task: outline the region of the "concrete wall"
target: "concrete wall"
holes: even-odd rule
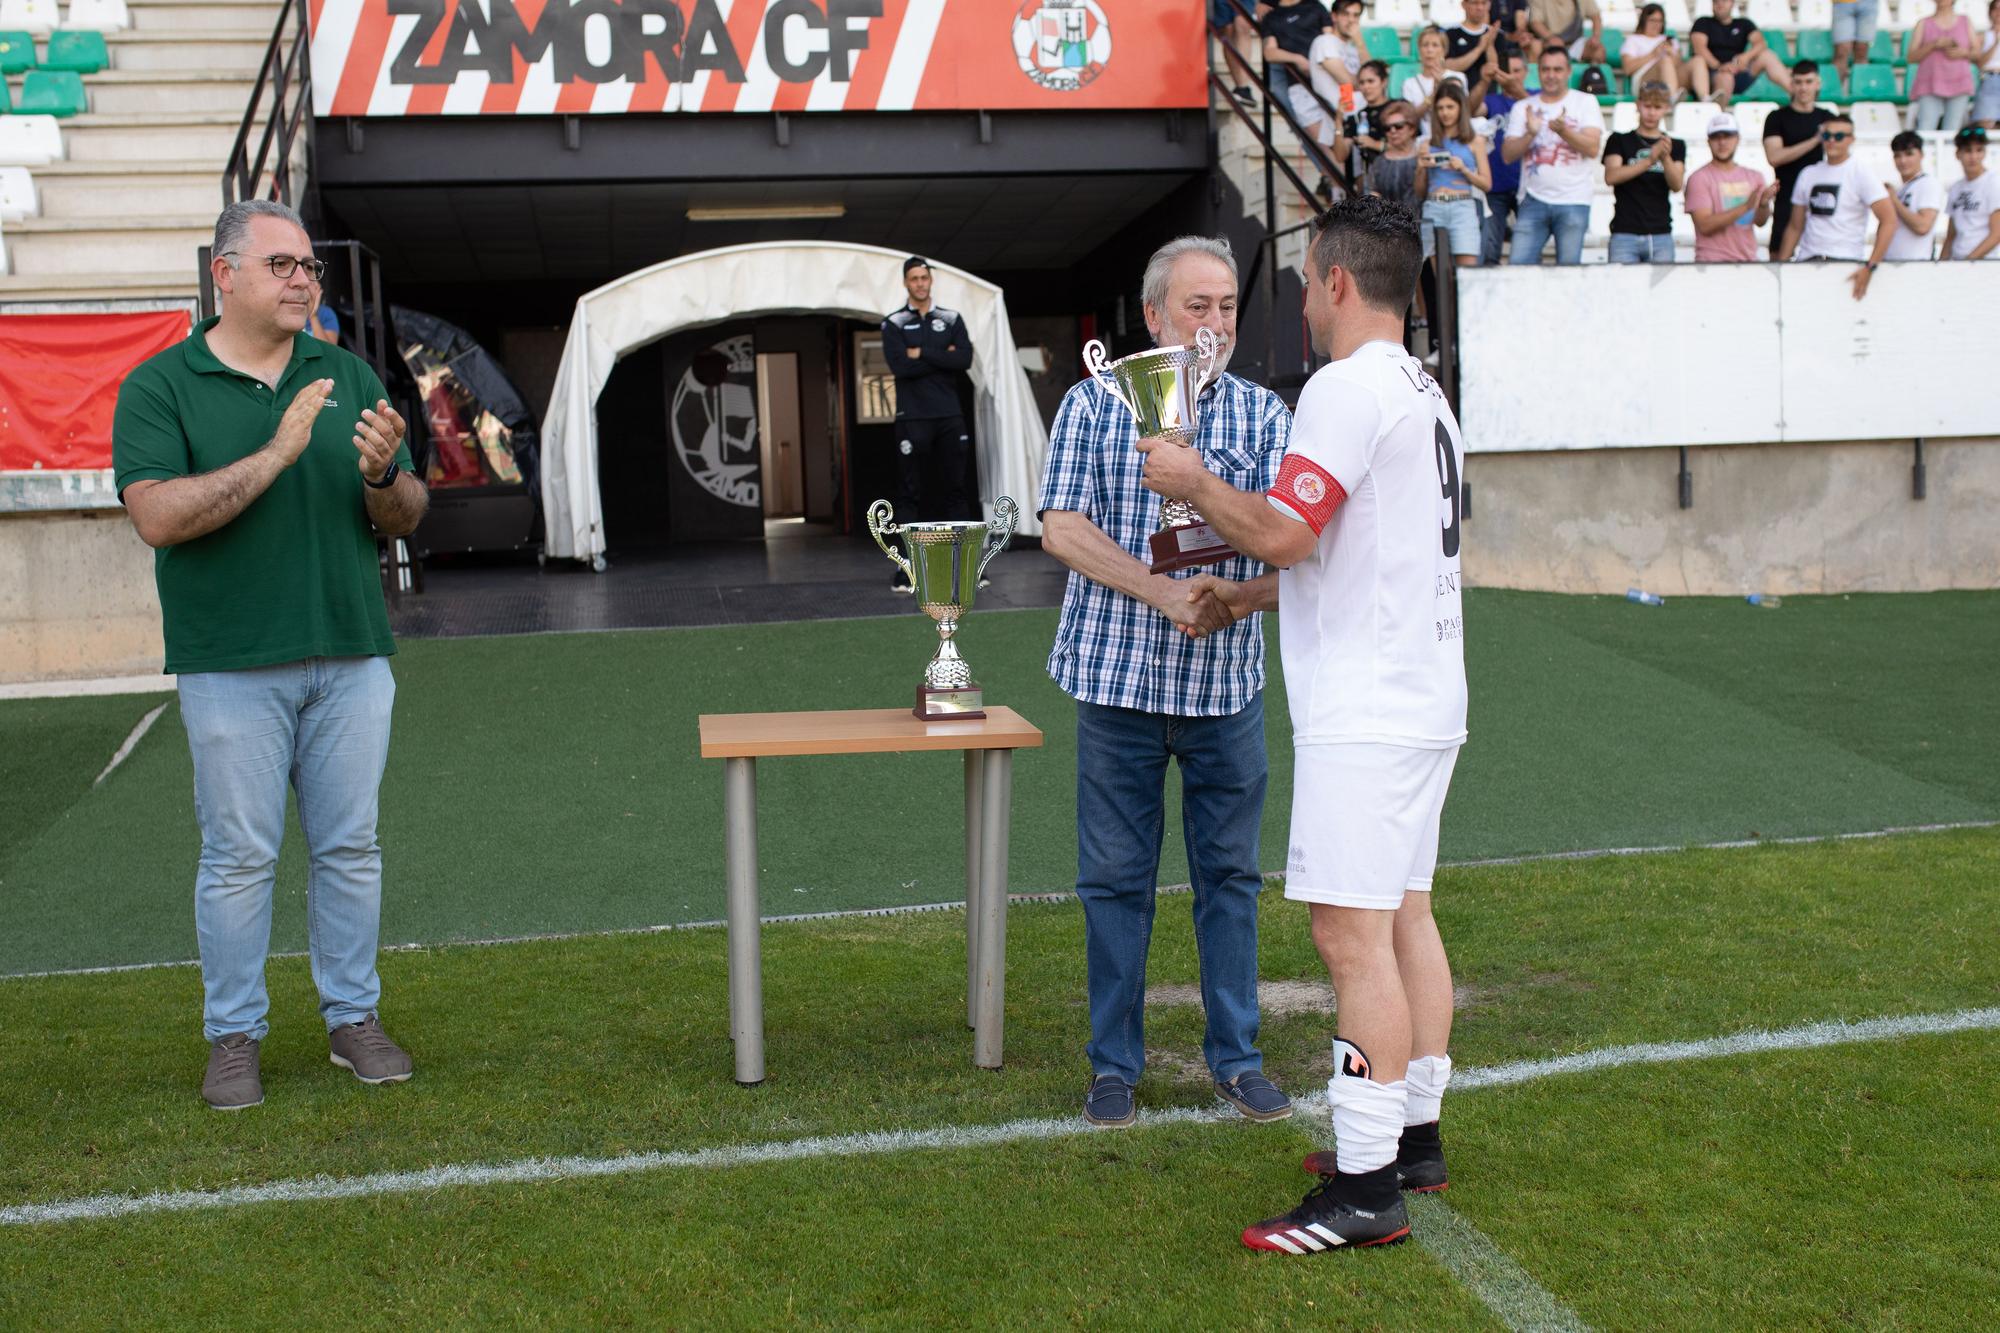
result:
[[[1473,454],[1464,475],[1473,492],[1464,548],[1464,572],[1470,585],[1583,593],[1621,593],[1633,585],[1672,596],[1927,590],[2000,585],[2000,439],[1926,441],[1927,499],[1912,499],[1912,441],[1703,447],[1688,450],[1694,506],[1677,508],[1678,450],[1645,448]]]
[[[153,552],[142,543],[121,509],[0,513],[0,682],[149,674],[161,670],[163,650],[161,620],[153,573]]]

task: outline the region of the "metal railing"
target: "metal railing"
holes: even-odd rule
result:
[[[258,76],[222,177],[224,204],[252,198],[266,198],[297,207],[292,178],[292,151],[311,110],[310,45],[308,0],[285,0],[258,72]],[[249,149],[253,134],[258,136],[254,160]]]

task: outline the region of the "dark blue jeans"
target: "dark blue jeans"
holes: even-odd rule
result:
[[[1181,765],[1184,823],[1206,1027],[1202,1052],[1218,1081],[1261,1068],[1257,990],[1257,907],[1260,888],[1259,837],[1267,775],[1261,694],[1237,714],[1221,717],[1182,717],[1079,702],[1077,798],[1079,857],[1077,892],[1085,910],[1091,1041],[1086,1051],[1096,1075],[1114,1074],[1136,1083],[1144,1068],[1144,991],[1164,824],[1166,767],[1171,758]]]

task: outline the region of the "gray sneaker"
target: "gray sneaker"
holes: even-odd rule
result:
[[[203,1098],[212,1109],[230,1111],[245,1109],[259,1105],[264,1100],[260,1076],[259,1042],[245,1034],[231,1034],[213,1042],[201,1090]]]
[[[333,1029],[329,1035],[332,1063],[353,1072],[360,1081],[373,1085],[409,1080],[413,1071],[412,1058],[391,1040],[383,1030],[376,1015],[370,1013],[364,1020]]]

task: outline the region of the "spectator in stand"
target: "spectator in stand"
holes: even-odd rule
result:
[[[1891,144],[1893,158],[1900,182],[1885,182],[1897,223],[1894,236],[1884,258],[1890,261],[1924,261],[1932,259],[1936,236],[1935,223],[1945,203],[1945,193],[1940,181],[1923,170],[1924,142],[1919,134],[1904,130],[1893,138]]]
[[[1639,10],[1634,32],[1624,40],[1620,57],[1620,71],[1635,89],[1657,84],[1667,90],[1670,104],[1680,98],[1681,74],[1675,43],[1667,31],[1664,7],[1656,3],[1648,3]]]
[[[1562,46],[1570,57],[1592,65],[1607,62],[1607,51],[1601,39],[1602,23],[1596,0],[1529,0],[1529,27],[1545,49],[1550,44]]]
[[[1835,113],[1821,127],[1820,134],[1825,160],[1803,169],[1793,189],[1793,208],[1786,232],[1773,253],[1773,260],[1829,260],[1861,263],[1851,279],[1856,301],[1864,298],[1872,275],[1895,236],[1895,216],[1885,185],[1851,156],[1855,125],[1846,114]],[[1871,212],[1878,223],[1873,252],[1868,249],[1867,232]]]
[[[1424,155],[1422,224],[1425,256],[1432,257],[1436,229],[1448,231],[1451,258],[1458,267],[1478,265],[1482,248],[1480,218],[1474,195],[1492,189],[1488,139],[1475,130],[1465,91],[1457,82],[1448,82],[1439,87],[1432,104],[1428,152]]]
[[[1462,77],[1469,86],[1468,101],[1472,107],[1480,107],[1490,87],[1487,71],[1497,58],[1520,50],[1518,44],[1502,32],[1498,25],[1490,21],[1491,0],[1465,0],[1463,24],[1445,31],[1447,45],[1446,68]]]
[[[1252,21],[1234,0],[1209,0],[1209,22],[1212,28],[1223,29],[1231,46],[1249,62],[1258,47],[1258,36]],[[1232,95],[1247,108],[1256,105],[1253,90],[1246,84],[1238,84],[1231,89]],[[1240,70],[1224,56],[1221,72],[1226,77],[1240,77]]]
[[[1614,264],[1673,263],[1675,255],[1669,197],[1684,185],[1686,143],[1663,132],[1660,124],[1673,103],[1667,87],[1649,83],[1637,97],[1638,129],[1609,135],[1603,155],[1605,181],[1614,188],[1615,206],[1610,229],[1608,260]]]
[[[1302,126],[1323,147],[1334,150],[1340,127],[1336,119],[1353,100],[1353,88],[1364,59],[1358,42],[1362,0],[1336,0],[1332,13],[1334,29],[1315,38],[1310,51],[1310,95],[1300,86],[1292,88],[1293,106]],[[1331,181],[1322,178],[1317,194],[1326,203],[1332,203],[1336,191]]]
[[[2000,129],[2000,0],[1993,0],[1988,9],[1989,29],[1984,35],[1981,52],[1978,58],[1981,76],[1971,117],[1974,124],[1990,130]]]
[[[1879,0],[1833,0],[1831,25],[1835,64],[1840,85],[1847,84],[1850,65],[1865,62],[1877,28]]]
[[[1428,116],[1430,104],[1441,82],[1456,81],[1463,87],[1469,82],[1465,75],[1449,70],[1446,65],[1447,40],[1442,30],[1433,26],[1422,30],[1417,37],[1416,46],[1420,62],[1419,72],[1405,79],[1402,89],[1402,99],[1410,104],[1419,118]]]
[[[1544,47],[1539,64],[1541,91],[1516,103],[1510,112],[1502,153],[1509,162],[1525,162],[1511,256],[1512,264],[1538,264],[1545,245],[1553,235],[1558,265],[1578,264],[1589,223],[1589,204],[1595,190],[1595,165],[1603,137],[1603,119],[1595,96],[1569,89],[1570,55],[1564,46],[1553,41]]]
[[[1538,58],[1541,42],[1531,29],[1529,11],[1531,0],[1492,0],[1490,11],[1491,22],[1515,45],[1521,50],[1527,62],[1532,63]]]
[[[1821,79],[1816,62],[1803,58],[1792,67],[1790,103],[1767,116],[1764,127],[1765,158],[1775,173],[1779,189],[1774,206],[1771,243],[1774,254],[1789,225],[1792,189],[1804,169],[1823,160],[1819,136],[1821,127],[1835,112],[1815,105]]]
[[[1487,66],[1483,81],[1492,89],[1483,98],[1488,127],[1485,132],[1492,145],[1488,158],[1491,185],[1486,191],[1486,211],[1483,219],[1481,261],[1485,265],[1499,265],[1517,207],[1521,169],[1518,161],[1504,157],[1504,132],[1513,106],[1528,95],[1525,85],[1526,67],[1523,55],[1515,51]]]
[[[2000,179],[1987,169],[1985,160],[1989,137],[1983,128],[1969,127],[1959,131],[1954,140],[1955,153],[1965,177],[1951,188],[1948,205],[1948,222],[1942,257],[1954,260],[1978,260],[1988,258],[2000,242]]]
[[[1264,38],[1263,48],[1268,71],[1270,94],[1291,103],[1292,84],[1308,84],[1312,42],[1323,33],[1332,30],[1330,15],[1321,0],[1275,0],[1271,7],[1259,14],[1258,27]]]
[[[1695,96],[1701,100],[1713,100],[1723,108],[1752,85],[1760,72],[1781,88],[1790,89],[1790,73],[1752,19],[1735,16],[1736,0],[1714,0],[1712,16],[1694,20],[1690,36],[1692,54],[1686,64]]]
[[[1697,263],[1755,262],[1758,250],[1756,229],[1769,221],[1778,186],[1753,169],[1737,164],[1734,159],[1740,143],[1740,132],[1734,117],[1726,113],[1712,117],[1706,131],[1711,160],[1687,179],[1686,206],[1696,233],[1694,256]]]
[[[1952,135],[1961,127],[1975,86],[1970,61],[1978,56],[1968,17],[1954,13],[1954,0],[1935,0],[1935,13],[1920,20],[1910,34],[1907,58],[1916,68],[1910,86],[1910,96],[1916,107],[1912,128],[1920,131],[1939,130]]]
[[[1350,179],[1359,184],[1367,169],[1387,145],[1379,121],[1390,105],[1387,95],[1389,67],[1378,59],[1363,62],[1355,84],[1362,101],[1352,112],[1343,116],[1341,129],[1335,144],[1335,158],[1348,164]]]
[[[1368,167],[1364,177],[1363,193],[1392,199],[1417,213],[1423,163],[1418,150],[1418,119],[1413,108],[1406,101],[1391,101],[1381,111],[1379,121],[1387,145]]]

